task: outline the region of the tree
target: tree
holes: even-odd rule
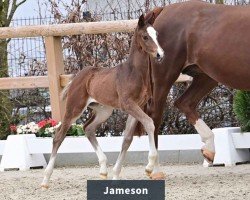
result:
[[[9,130],[9,126],[11,122],[12,106],[11,99],[10,101],[9,95],[9,91],[0,91],[0,139],[4,139],[8,134]],[[8,27],[10,24],[15,12],[19,6],[23,4],[26,0],[19,1],[15,0],[0,0],[0,27]],[[0,77],[7,77],[8,75],[8,69],[7,50],[7,46],[10,39],[1,39],[0,42]]]

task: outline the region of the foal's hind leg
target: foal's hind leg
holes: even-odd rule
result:
[[[96,105],[93,107],[91,106],[93,109],[94,115],[92,120],[90,124],[88,124],[85,128],[86,135],[93,147],[97,155],[99,161],[100,169],[100,176],[102,179],[106,179],[107,177],[107,158],[105,154],[103,152],[97,141],[95,133],[96,129],[99,125],[107,120],[112,113],[113,109],[112,107],[104,106],[100,105]]]
[[[175,106],[181,110],[187,117],[187,118],[191,124],[193,124],[195,128],[200,135],[202,140],[205,144],[202,148],[202,153],[206,160],[210,163],[212,163],[214,159],[215,153],[214,139],[214,135],[210,128],[207,126],[203,120],[199,118],[199,114],[197,113],[196,108],[198,104],[204,96],[206,96],[213,88],[217,86],[218,83],[206,75],[204,74],[197,74],[193,79],[193,81],[189,88],[185,91],[183,95],[175,102]]]
[[[71,104],[70,98],[68,102],[67,100],[66,111],[66,112],[61,125],[56,131],[55,138],[54,136],[53,143],[53,147],[52,151],[48,165],[45,170],[45,175],[43,181],[41,185],[44,188],[48,188],[48,183],[54,168],[55,161],[57,153],[58,150],[65,137],[68,130],[73,122],[74,122],[79,118],[83,111],[86,104],[86,101],[81,101],[83,102],[78,101],[74,102],[77,104]],[[71,107],[67,105],[71,105],[73,107]]]
[[[137,120],[133,117],[130,115],[129,115],[127,120],[126,127],[124,131],[124,136],[123,140],[122,149],[119,155],[115,165],[113,169],[113,180],[115,180],[119,179],[119,175],[121,171],[122,166],[122,162],[124,161],[126,153],[133,139],[133,135],[135,128],[137,124]]]

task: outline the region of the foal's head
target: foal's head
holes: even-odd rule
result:
[[[153,27],[152,25],[155,19],[154,13],[150,13],[152,14],[146,16],[146,18],[145,19],[144,15],[141,15],[138,22],[138,25],[135,31],[135,37],[137,41],[137,42],[142,49],[144,51],[148,53],[153,57],[157,59],[157,61],[161,61],[162,60],[164,56],[164,52],[160,45],[159,44],[157,38],[158,33],[157,32]]]

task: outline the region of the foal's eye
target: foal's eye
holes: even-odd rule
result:
[[[143,36],[144,41],[145,40],[148,40],[148,36]]]

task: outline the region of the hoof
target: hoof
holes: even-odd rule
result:
[[[152,173],[150,176],[151,179],[154,180],[165,180],[166,179],[166,175],[162,172],[158,172],[156,173]]]
[[[214,160],[215,154],[215,153],[210,151],[206,149],[201,149],[201,151],[204,157],[209,164],[212,164]]]
[[[46,190],[50,187],[48,185],[42,184],[41,187],[42,190]]]
[[[146,174],[149,178],[151,176],[152,172],[152,170],[149,170],[145,169]]]
[[[100,177],[102,180],[106,180],[107,179],[107,175],[109,174],[105,173],[107,174],[101,173],[100,172]]]

